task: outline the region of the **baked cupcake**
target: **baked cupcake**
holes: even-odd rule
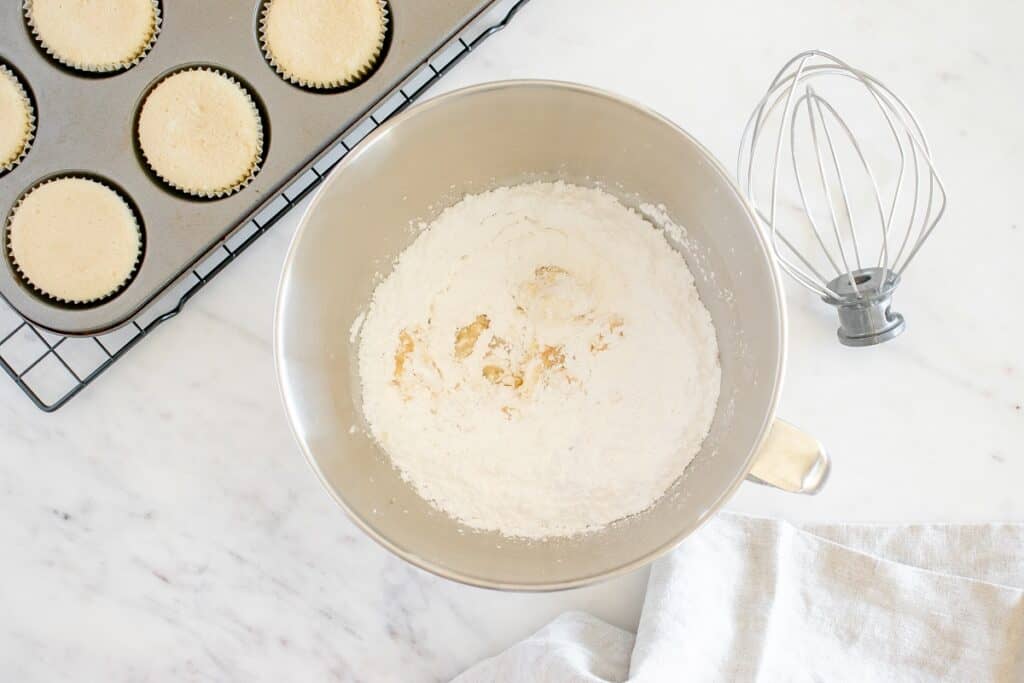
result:
[[[157,0],[24,0],[25,17],[33,35],[46,52],[59,62],[69,67],[83,71],[99,73],[118,71],[134,66],[153,46],[160,26],[160,7]]]
[[[23,280],[43,296],[57,301],[75,304],[94,303],[114,295],[128,283],[137,267],[142,251],[142,234],[134,210],[120,194],[103,183],[87,178],[66,176],[46,181],[33,188],[17,203],[8,220],[6,239],[10,261]]]
[[[33,139],[35,115],[31,101],[23,85],[15,74],[4,65],[0,63],[0,174],[13,169],[26,155]]]
[[[260,25],[260,39],[266,58],[282,77],[291,82],[311,89],[332,89],[353,84],[364,78],[374,67],[383,49],[387,27],[386,5],[380,0],[267,0],[264,5]]]
[[[141,152],[147,164],[159,178],[175,189],[193,196],[208,198],[221,197],[241,189],[254,177],[262,160],[264,139],[261,115],[249,92],[233,78],[221,72],[206,68],[196,68],[174,73],[158,83],[145,98],[138,118],[137,137]]]

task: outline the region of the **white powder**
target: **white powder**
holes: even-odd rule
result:
[[[360,332],[359,361],[364,414],[371,431],[405,478],[432,504],[466,525],[529,538],[569,535],[596,529],[650,507],[681,474],[698,451],[713,418],[719,393],[720,369],[714,328],[683,258],[669,246],[663,234],[606,192],[559,183],[535,183],[469,196],[443,212],[400,256],[392,273],[377,286]]]

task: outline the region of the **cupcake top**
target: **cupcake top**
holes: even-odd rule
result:
[[[24,9],[28,23],[34,35],[46,51],[63,64],[83,71],[104,72],[127,68],[147,52],[156,36],[159,24],[159,6],[155,0],[24,0]]]
[[[263,127],[261,117],[249,93],[236,81],[223,73],[203,68],[174,73],[159,83],[144,100],[138,122],[138,143],[147,163],[161,179],[182,192],[203,197],[218,197],[241,188],[250,181],[258,169],[263,150]]]
[[[51,298],[72,303],[88,303],[112,295],[128,282],[136,267],[141,251],[141,232],[132,208],[116,191],[97,181],[78,177],[63,177],[42,183],[27,193],[16,206],[10,217],[7,230],[7,244],[11,262],[25,281],[41,293]]]
[[[353,83],[366,75],[375,64],[383,48],[387,19],[384,6],[380,0],[268,0],[265,6],[261,26],[261,39],[266,56],[274,67],[289,81],[311,88],[332,88]]]
[[[31,143],[34,129],[34,114],[31,103],[22,85],[13,73],[0,63],[0,173],[11,169],[21,160]]]

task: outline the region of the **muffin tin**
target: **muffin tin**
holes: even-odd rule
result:
[[[337,149],[338,141],[354,145],[368,113],[381,120],[409,99],[396,89],[418,77],[424,61],[487,11],[494,0],[388,0],[389,30],[385,48],[373,72],[356,85],[327,93],[312,92],[284,81],[266,61],[257,37],[261,0],[164,0],[161,33],[149,53],[131,69],[102,75],[85,75],[63,67],[47,57],[29,34],[19,1],[0,2],[0,61],[9,64],[24,79],[37,107],[37,130],[31,151],[16,168],[0,176],[0,226],[6,232],[7,216],[20,196],[46,178],[67,174],[95,177],[119,189],[138,210],[145,237],[145,251],[137,275],[120,294],[95,306],[68,306],[42,299],[21,281],[5,254],[0,269],[0,293],[26,320],[64,335],[96,335],[131,321],[146,305],[190,275],[193,268],[231,236],[270,209],[282,191]],[[220,199],[208,200],[186,197],[169,188],[148,172],[135,144],[135,122],[140,102],[155,82],[181,67],[203,65],[230,73],[250,90],[264,117],[265,139],[263,165],[254,179],[239,192]]]

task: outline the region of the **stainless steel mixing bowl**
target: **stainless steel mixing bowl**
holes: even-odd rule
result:
[[[486,84],[447,94],[415,107],[378,129],[335,169],[305,213],[288,254],[280,286],[275,327],[275,357],[286,410],[303,452],[333,497],[367,533],[397,555],[426,570],[465,583],[501,589],[548,590],[578,586],[640,567],[666,552],[713,514],[747,476],[793,491],[814,492],[825,479],[829,463],[817,442],[774,418],[785,352],[785,313],[777,270],[750,208],[712,155],[689,135],[659,115],[610,94],[577,85],[536,80]],[[416,237],[410,223],[428,220],[464,194],[531,179],[557,179],[605,187],[628,205],[663,204],[671,217],[688,232],[682,249],[716,327],[721,354],[722,388],[717,414],[703,448],[679,482],[650,510],[593,534],[544,542],[518,540],[467,529],[431,507],[406,484],[362,427],[359,384],[349,329],[396,256]]]

